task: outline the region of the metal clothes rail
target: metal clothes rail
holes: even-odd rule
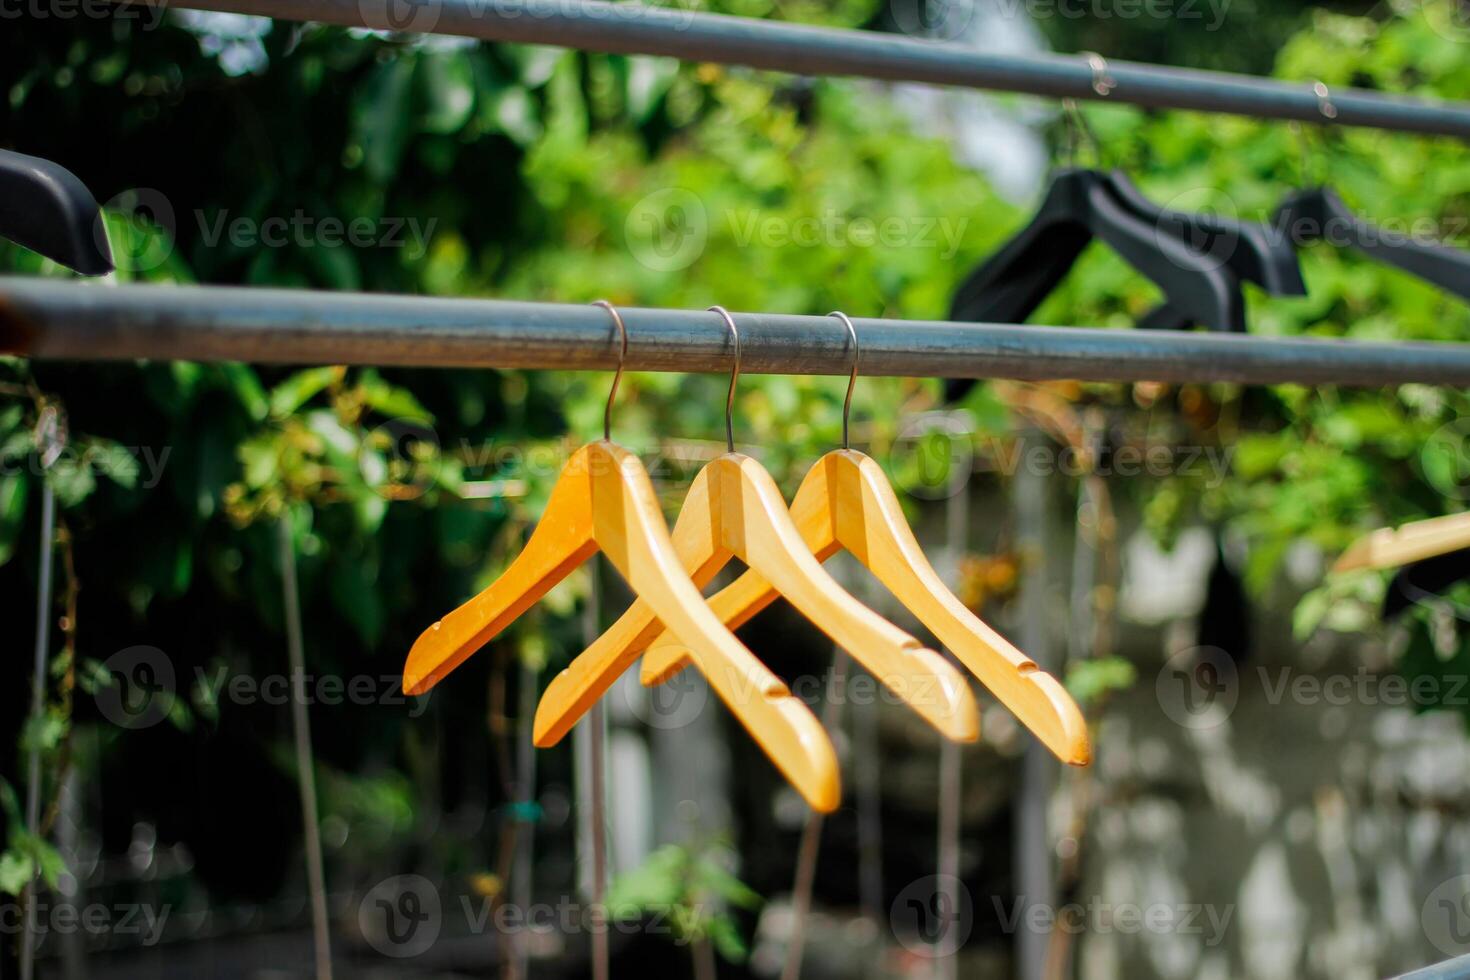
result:
[[[170,359],[269,363],[612,370],[618,365],[617,338],[603,309],[581,305],[249,288],[90,285],[68,280],[0,276],[0,351],[42,359]],[[1363,343],[1339,340],[858,318],[854,321],[860,337],[863,375],[1081,380],[1375,385],[1413,382],[1470,386],[1470,345],[1438,343]],[[621,308],[628,329],[628,370],[675,372],[728,372],[734,347],[719,315],[703,311]],[[739,313],[743,372],[847,375],[852,357],[844,327],[828,316]]]
[[[173,6],[376,29],[460,36],[484,40],[543,44],[614,53],[657,55],[810,75],[856,76],[1015,92],[1051,97],[1113,101],[1147,107],[1182,109],[1470,137],[1470,104],[1387,95],[1358,89],[1287,83],[1236,74],[1105,61],[1097,56],[1007,55],[979,52],[963,45],[874,32],[828,28],[648,6],[646,0],[610,4],[601,0],[170,0]]]

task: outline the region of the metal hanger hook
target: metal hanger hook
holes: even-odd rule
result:
[[[1076,167],[1080,156],[1078,151],[1084,138],[1093,148],[1099,170],[1104,166],[1103,149],[1100,141],[1082,113],[1076,100],[1069,97],[1061,100],[1067,123],[1068,141],[1068,168]]]
[[[1311,182],[1311,161],[1312,155],[1309,149],[1308,137],[1302,124],[1294,120],[1289,125],[1295,137],[1298,146],[1300,179],[1304,185]],[[1332,101],[1329,87],[1319,79],[1312,83],[1312,91],[1316,98],[1319,113],[1325,121],[1334,121],[1338,115],[1338,109]]]
[[[603,308],[609,312],[618,330],[620,337],[620,345],[618,365],[610,389],[604,412],[604,441],[610,441],[611,414],[613,405],[623,372],[628,346],[628,337],[626,327],[620,313],[610,302],[600,299],[591,304]]]
[[[851,371],[844,401],[842,423],[842,449],[850,449],[849,432],[849,422],[852,398],[859,370],[860,352],[859,339],[853,322],[846,314],[840,311],[834,311],[828,316],[839,318],[847,328],[851,341],[853,352]]]
[[[733,406],[738,379],[740,374],[741,358],[741,342],[739,332],[733,317],[723,306],[709,306],[709,311],[718,313],[724,320],[734,341],[735,355],[728,391],[725,417],[727,437],[727,450],[731,453],[736,452],[733,436]]]

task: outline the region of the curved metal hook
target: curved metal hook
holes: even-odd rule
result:
[[[842,445],[844,450],[850,449],[849,434],[849,421],[852,397],[859,371],[860,349],[858,336],[852,321],[846,314],[840,311],[834,311],[828,316],[839,318],[846,326],[850,337],[853,349],[853,357],[851,370],[843,407],[842,430]]]
[[[733,437],[733,404],[740,371],[741,357],[741,344],[739,332],[733,317],[723,306],[709,306],[709,311],[718,313],[724,320],[735,342],[735,358],[728,391],[726,410],[727,450],[732,453],[736,450]]]
[[[626,327],[620,313],[609,301],[599,299],[592,304],[606,309],[610,314],[619,332],[621,341],[618,365],[610,389],[604,412],[604,441],[610,441],[611,410],[619,387],[627,352],[628,340]]]

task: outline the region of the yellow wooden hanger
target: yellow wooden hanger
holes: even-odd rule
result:
[[[816,811],[831,812],[840,800],[837,758],[829,738],[813,713],[715,617],[680,563],[647,472],[637,457],[610,442],[610,414],[605,413],[604,440],[582,447],[572,456],[553,487],[546,509],[524,548],[502,575],[484,591],[428,628],[413,645],[404,668],[403,689],[412,695],[425,692],[518,617],[586,559],[601,549],[639,598],[689,648],[694,664],[786,777]],[[621,334],[623,355],[627,348],[626,330],[618,311],[603,301]],[[609,397],[609,411],[622,371],[622,356]]]
[[[721,307],[711,308],[723,317],[736,345],[736,359],[726,403],[727,453],[708,463],[694,479],[673,530],[673,542],[683,567],[701,588],[733,557],[739,557],[888,687],[942,733],[957,741],[975,741],[979,734],[979,710],[964,678],[947,660],[860,603],[833,581],[806,545],[775,482],[758,462],[733,450],[733,400],[739,373],[739,334],[732,316]],[[660,631],[662,614],[649,603],[637,602],[547,687],[537,711],[534,729],[536,745],[556,743]]]
[[[1415,522],[1396,528],[1382,528],[1360,538],[1341,554],[1330,570],[1335,573],[1364,569],[1383,569],[1397,567],[1470,547],[1470,511]]]
[[[850,318],[834,312],[848,327],[854,355],[843,414],[843,448],[823,456],[805,478],[789,510],[804,540],[819,561],[842,549],[849,551],[879,579],[998,699],[1062,761],[1083,766],[1091,760],[1090,740],[1082,711],[1059,682],[977,617],[946,587],[927,559],[903,516],[901,505],[881,467],[874,459],[849,448],[848,420],[859,359],[858,337]],[[710,605],[731,630],[739,627],[776,598],[778,591],[752,569],[710,599]],[[677,638],[666,634],[650,643],[642,663],[642,682],[651,686],[669,679],[689,661]]]

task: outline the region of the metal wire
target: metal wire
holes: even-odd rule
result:
[[[38,569],[37,614],[31,711],[31,718],[34,722],[44,712],[46,696],[45,680],[49,658],[49,641],[51,622],[53,549],[55,541],[55,496],[51,483],[43,477],[43,488]],[[25,928],[21,939],[20,980],[31,980],[34,975],[34,955],[39,933],[37,919],[39,874],[35,874],[26,885],[24,891]],[[28,753],[26,812],[26,832],[33,837],[39,835],[42,786],[40,748],[38,742],[33,742]]]
[[[382,30],[462,36],[492,41],[543,44],[606,52],[653,55],[810,75],[853,76],[1025,93],[1052,98],[1100,98],[1147,107],[1194,110],[1321,123],[1323,118],[1313,86],[1232,74],[1113,61],[1106,74],[1113,84],[1104,94],[1096,87],[1094,70],[1086,57],[1047,54],[1011,55],[977,51],[965,45],[875,32],[830,28],[601,0],[442,0],[412,5],[409,17],[395,18],[393,2],[359,0],[181,0],[176,6]],[[1342,88],[1334,98],[1335,124],[1470,137],[1470,105]]]

